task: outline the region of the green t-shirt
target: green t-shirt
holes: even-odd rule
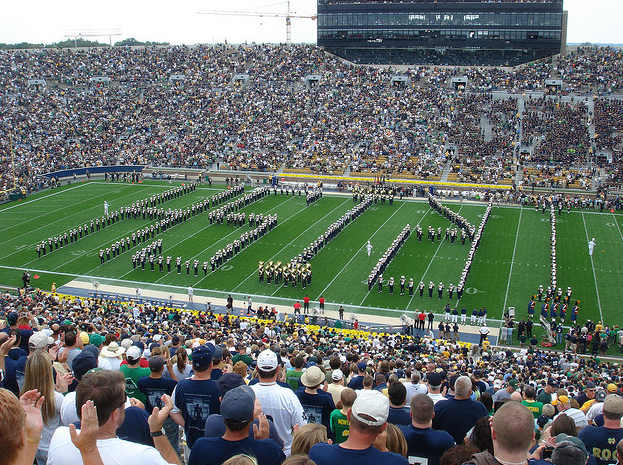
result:
[[[543,403],[536,401],[532,401],[524,400],[520,403],[524,405],[530,410],[536,420],[542,413],[543,405]]]
[[[143,367],[132,368],[125,364],[120,366],[120,371],[124,374],[126,386],[125,389],[127,395],[140,401],[144,404],[146,401],[146,397],[138,388],[138,380],[144,377],[149,377],[151,372],[149,368],[141,368]]]
[[[544,388],[538,396],[537,399],[537,401],[542,403],[543,404],[547,404],[551,403],[552,399],[552,398],[551,394],[547,393]]]
[[[299,380],[303,374],[303,371],[298,372],[293,369],[292,370],[288,370],[286,373],[286,382],[291,388],[294,391],[298,390],[300,386],[299,385]]]
[[[340,409],[335,409],[330,416],[330,426],[331,430],[335,435],[335,439],[334,444],[339,444],[344,442],[348,439],[350,422],[349,422],[346,415],[343,414]]]
[[[235,355],[232,359],[232,364],[234,364],[238,362],[238,361],[242,361],[248,366],[250,366],[253,361],[254,361],[252,357],[248,355],[243,355],[237,354],[239,355]]]

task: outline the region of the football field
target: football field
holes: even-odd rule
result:
[[[154,223],[148,219],[124,219],[38,258],[35,248],[38,243],[102,216],[104,200],[110,203],[110,212],[181,184],[147,181],[140,184],[89,182],[74,184],[32,195],[25,200],[0,206],[0,284],[20,287],[23,270],[30,269],[32,285],[48,291],[54,281],[57,287],[76,279],[151,289],[181,291],[192,285],[196,295],[223,297],[230,293],[238,300],[251,295],[255,301],[288,305],[308,294],[313,302],[323,295],[329,307],[344,305],[346,311],[398,317],[417,310],[441,312],[449,300],[447,290],[450,283],[457,284],[470,248],[469,240],[464,244],[444,240],[445,229],[452,224],[429,207],[425,199],[407,199],[375,204],[350,223],[311,260],[313,276],[311,285],[305,289],[258,282],[258,261],[289,262],[354,205],[351,195],[326,194],[316,202],[306,207],[305,196],[270,195],[245,207],[245,213],[278,215],[278,226],[245,248],[221,267],[204,275],[201,265],[215,253],[251,228],[209,224],[207,212],[200,213],[147,241],[142,247],[156,239],[163,239],[163,256],[201,262],[198,275],[165,270],[133,268],[131,258],[139,245],[100,265],[98,252],[117,240]],[[550,282],[550,213],[536,212],[533,207],[494,206],[478,249],[460,303],[454,294],[450,306],[469,309],[486,306],[490,318],[501,318],[507,307],[515,307],[518,317],[526,316],[528,302],[542,284],[546,289]],[[572,301],[580,300],[579,323],[589,318],[613,325],[620,324],[620,310],[623,306],[621,263],[623,252],[622,216],[616,213],[581,210],[564,211],[557,219],[558,287],[573,289]],[[380,294],[376,286],[369,291],[365,280],[380,257],[407,224],[411,225],[412,233],[383,274],[386,280],[393,276],[396,281],[395,292],[391,296],[386,285]],[[225,189],[222,184],[206,185],[161,205],[165,209],[185,208]],[[420,281],[445,284],[443,298],[439,300],[436,288],[431,299],[427,292],[401,295],[398,283],[401,276],[414,279],[416,288]],[[485,203],[443,202],[477,227],[486,208]],[[426,240],[427,226],[443,229],[442,240]],[[594,237],[597,245],[592,258],[588,253],[588,241]],[[419,242],[414,230],[418,223],[424,230],[423,240]],[[370,257],[365,250],[368,239],[373,247]],[[537,301],[537,318],[541,306]]]

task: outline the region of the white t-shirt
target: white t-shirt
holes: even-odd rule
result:
[[[152,447],[123,440],[116,438],[99,440],[98,439],[97,444],[102,460],[105,465],[121,465],[131,463],[138,464],[161,465],[168,465],[168,462],[164,460],[158,451]],[[59,427],[53,437],[49,448],[47,465],[79,465],[83,464],[81,454],[71,441],[69,430],[67,427]]]
[[[408,404],[412,398],[416,395],[423,394],[427,394],[428,390],[427,385],[422,383],[414,384],[411,382],[404,383],[406,390],[406,403]]]
[[[55,431],[61,424],[61,418],[60,414],[62,406],[64,399],[63,395],[56,391],[54,391],[54,395],[55,415],[48,422],[44,423],[41,440],[39,443],[38,449],[43,450],[47,450],[49,446],[50,442]]]
[[[285,388],[280,386],[275,383],[265,384],[258,383],[251,386],[256,396],[260,403],[264,414],[272,416],[274,424],[280,437],[284,440],[284,454],[289,457],[292,443],[292,428],[297,424],[301,427],[308,423],[303,418],[303,408],[298,398],[291,389]]]
[[[440,401],[444,401],[447,400],[441,393],[437,393],[433,394],[431,393],[426,394],[433,400],[434,404],[435,404]]]

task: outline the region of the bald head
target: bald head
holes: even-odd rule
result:
[[[469,398],[471,394],[472,388],[472,380],[467,376],[461,376],[456,380],[454,389],[455,391],[455,398],[459,400]]]
[[[516,402],[507,402],[498,409],[493,418],[492,423],[492,436],[494,444],[494,449],[497,454],[499,449],[503,450],[509,453],[513,453],[527,452],[534,436],[534,417],[527,407],[520,403]]]

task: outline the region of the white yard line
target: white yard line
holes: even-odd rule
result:
[[[366,245],[367,240],[355,253],[351,259],[347,263],[342,270],[338,273],[336,275],[333,279],[324,289],[318,296],[317,298],[324,294],[337,278],[348,266],[352,261],[352,260],[356,258]],[[380,230],[406,203],[402,203],[400,207],[396,209],[394,213],[374,232],[370,238],[373,238]]]
[[[513,268],[515,260],[516,248],[519,235],[519,230],[521,223],[523,209],[521,209],[520,212],[518,223],[513,251],[511,263],[507,285],[504,303],[503,308],[503,312],[505,312],[506,308],[511,279],[512,275]]]
[[[613,214],[612,214],[614,221],[614,223],[617,227],[617,229],[620,235],[622,240],[623,240],[623,235],[620,228],[618,223],[617,220],[617,216]]]
[[[596,276],[593,259],[592,254],[590,257],[591,263],[591,267],[593,272],[594,280],[600,315],[600,320],[604,322],[598,287]],[[584,214],[582,214],[582,217],[586,234],[587,242],[590,241],[585,220]]]

